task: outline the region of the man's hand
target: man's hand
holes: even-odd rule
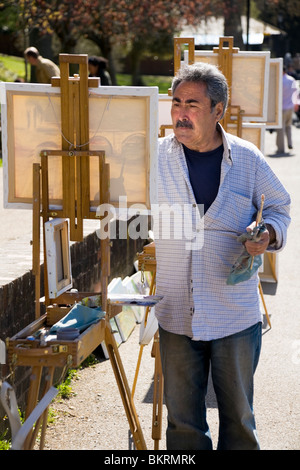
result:
[[[266,224],[267,230],[264,231],[261,235],[259,241],[255,241],[257,242],[247,240],[244,244],[245,247],[248,253],[252,256],[260,255],[264,253],[270,244],[274,242],[276,238],[276,235],[274,230],[272,226]],[[254,222],[246,228],[247,232],[251,232],[254,229],[256,222]]]

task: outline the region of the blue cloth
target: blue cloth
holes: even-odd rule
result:
[[[80,332],[84,330],[94,323],[98,321],[105,316],[105,312],[99,307],[95,308],[91,308],[84,306],[80,304],[75,304],[66,316],[59,321],[50,328],[49,334],[54,334],[62,330],[69,328],[77,328]]]
[[[259,449],[253,410],[253,377],[259,358],[261,346],[261,322],[239,333],[218,340],[208,341],[194,341],[183,335],[177,335],[166,331],[160,328],[159,332],[164,385],[165,400],[168,411],[167,450],[211,450],[213,446],[208,425],[206,419],[206,408],[205,401],[210,366],[215,391],[218,403],[220,420],[218,450],[255,450]]]
[[[241,282],[244,282],[251,278],[262,264],[262,255],[252,257],[245,248],[243,252],[233,266],[227,279],[227,285],[235,285]],[[262,221],[256,226],[252,232],[247,232],[239,236],[238,239],[239,242],[243,243],[248,240],[259,241],[261,234],[267,229]]]

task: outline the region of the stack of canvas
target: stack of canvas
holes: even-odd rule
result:
[[[123,305],[122,312],[121,312],[113,318],[110,321],[115,338],[118,345],[126,341],[134,329],[137,323],[141,323],[145,313],[145,307],[134,304],[130,304],[128,305]],[[151,277],[148,272],[142,279],[142,273],[139,271],[123,279],[123,280],[119,277],[113,279],[108,286],[108,297],[112,294],[133,294],[131,295],[139,294],[148,295],[150,286]],[[106,349],[104,344],[101,344],[105,357],[108,357]]]

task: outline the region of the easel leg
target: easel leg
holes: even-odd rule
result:
[[[109,321],[107,321],[105,332],[105,341],[109,356],[115,376],[123,403],[135,445],[137,450],[147,450],[146,445],[135,408],[123,366],[116,342],[110,328]]]
[[[32,243],[33,248],[32,261],[32,270],[35,277],[35,317],[36,319],[40,317],[40,202],[40,165],[36,163],[33,166],[33,214],[32,218],[33,228],[32,232],[33,236]]]
[[[136,370],[132,387],[132,391],[131,394],[133,400],[133,398],[135,393],[137,381],[138,375],[140,368],[141,361],[143,352],[144,345],[142,343],[140,346],[138,358],[136,369]]]
[[[38,398],[43,366],[33,366],[30,379],[31,381],[28,394],[27,406],[25,416],[26,420],[35,407],[38,400]],[[30,450],[31,439],[33,431],[31,431],[28,435],[24,445],[24,450]]]
[[[42,416],[42,424],[40,442],[40,450],[44,449],[46,431],[47,425],[48,413],[49,407],[47,407]],[[48,372],[47,381],[44,394],[48,392],[51,387],[53,383],[53,379],[55,368],[56,367],[50,367]],[[39,422],[36,425],[37,431],[39,427]],[[33,444],[34,446],[34,441]]]
[[[137,363],[135,375],[133,383],[132,392],[132,399],[133,397],[135,392],[137,380],[141,362],[143,351],[144,346],[143,343],[140,347],[140,349]],[[156,286],[155,282],[156,280],[156,273],[155,271],[152,275],[151,283],[149,291],[149,295],[154,295]],[[150,309],[151,308],[147,307],[145,313],[144,325],[146,326]]]
[[[265,302],[262,288],[261,283],[260,281],[259,284],[259,290],[261,298],[264,308],[268,324],[271,329],[271,324],[270,320],[266,306]]]
[[[36,440],[41,424],[42,424],[40,441],[40,445],[39,447],[41,451],[44,447],[45,441],[45,436],[47,424],[48,411],[49,407],[47,407],[41,416],[36,421],[34,429],[31,434],[30,443],[28,443],[28,449],[31,450],[33,449],[35,444]],[[54,367],[50,367],[46,379],[46,384],[45,384],[43,396],[48,392],[53,383]]]

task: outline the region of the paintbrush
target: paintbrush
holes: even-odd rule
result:
[[[261,197],[261,203],[260,208],[257,214],[256,220],[255,227],[257,227],[259,223],[260,223],[262,218],[262,214],[265,198],[264,194],[262,194]],[[251,264],[250,266],[250,270],[252,269],[254,260],[254,256],[252,256]]]

